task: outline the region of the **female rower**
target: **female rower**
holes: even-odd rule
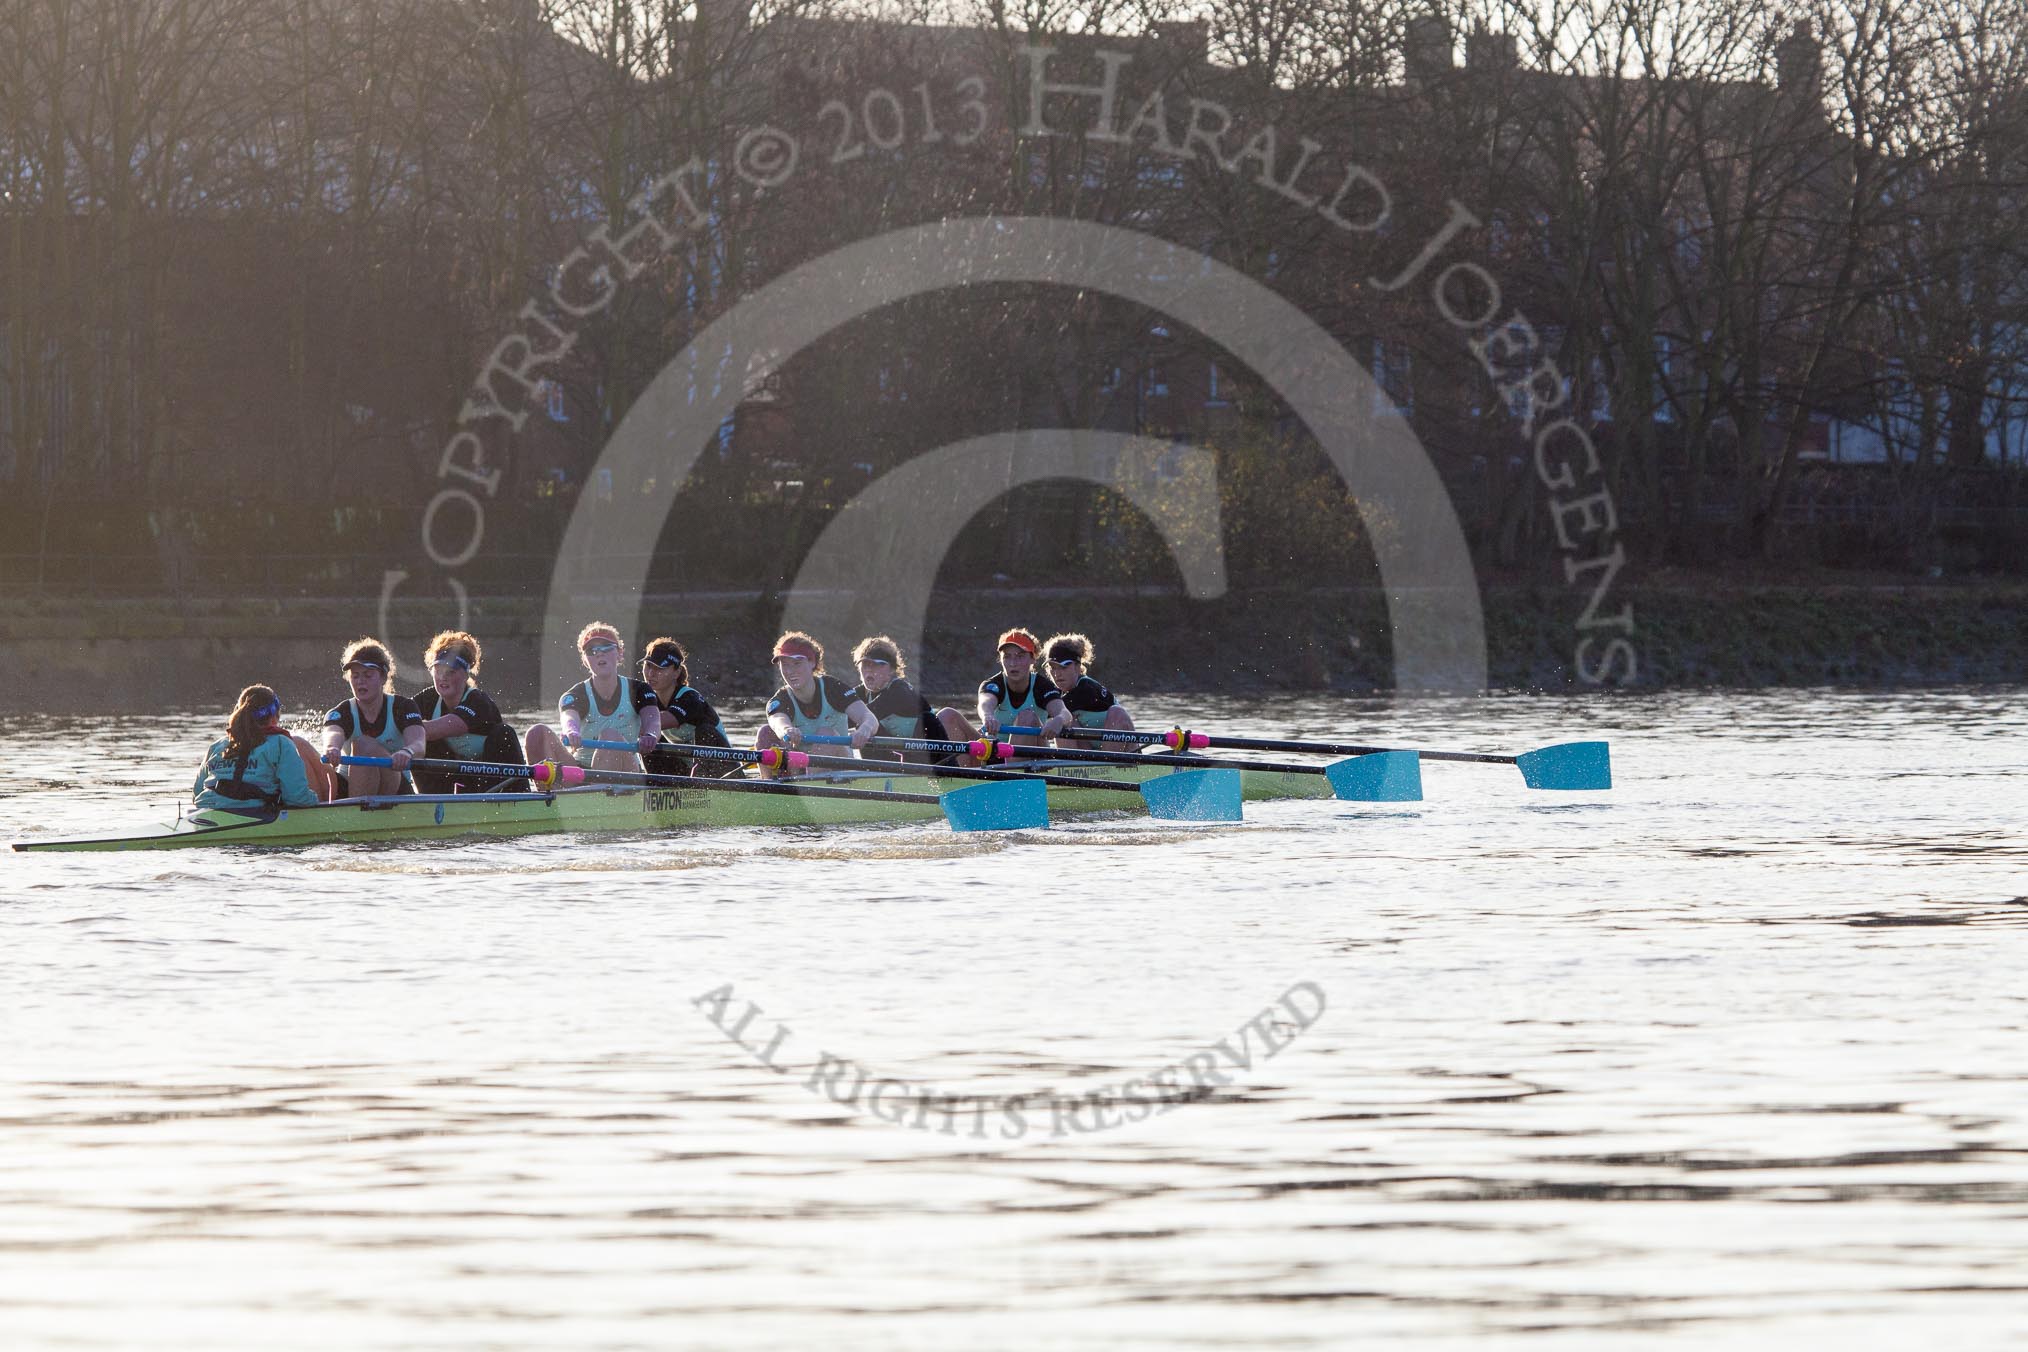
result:
[[[1117,702],[1109,690],[1089,674],[1095,651],[1090,639],[1079,633],[1064,633],[1053,636],[1043,645],[1049,678],[1062,696],[1061,711],[1044,727],[1045,735],[1054,735],[1059,745],[1071,747],[1099,747],[1103,743],[1063,735],[1070,727],[1130,730],[1135,726],[1126,709]]]
[[[807,734],[850,735],[853,750],[861,749],[881,728],[865,702],[852,694],[842,682],[824,672],[822,648],[814,638],[797,630],[782,634],[773,649],[773,660],[784,683],[767,704],[767,722],[757,735],[755,749],[765,750],[778,746],[799,747]],[[764,777],[775,778],[778,773],[764,766],[761,771]],[[818,754],[830,753],[829,747],[819,746],[811,749]]]
[[[611,750],[588,751],[581,746],[585,740],[633,742],[641,756],[650,753],[659,737],[662,714],[654,692],[646,683],[620,676],[625,648],[615,627],[594,621],[579,632],[577,647],[589,678],[571,688],[559,701],[559,729],[537,724],[526,736],[529,763],[572,761],[587,769],[640,770],[636,753]]]
[[[195,807],[257,812],[315,805],[329,796],[329,776],[309,748],[280,725],[280,699],[269,686],[255,685],[243,689],[229,718],[226,737],[212,745],[192,787]]]
[[[335,776],[345,796],[375,796],[401,793],[410,758],[422,756],[425,746],[422,715],[413,701],[391,690],[396,665],[384,645],[371,638],[360,638],[346,648],[340,666],[354,694],[325,715],[323,762],[335,768],[341,755],[390,757],[394,767],[352,766],[347,774]]]
[[[463,631],[442,631],[431,640],[424,658],[431,672],[432,685],[414,697],[422,718],[428,758],[491,763],[522,763],[521,743],[488,694],[476,685],[483,653],[476,638]],[[519,776],[457,776],[442,771],[415,771],[417,789],[427,793],[527,791],[526,779]]]
[[[897,643],[885,635],[863,639],[852,653],[861,681],[846,696],[865,703],[879,724],[882,736],[909,739],[940,739],[945,734],[931,705],[905,677],[905,664]],[[932,757],[877,750],[866,754],[871,758],[928,760]]]
[[[659,637],[648,642],[641,661],[642,678],[655,695],[661,715],[661,744],[644,759],[648,771],[655,774],[719,776],[738,773],[738,767],[726,763],[695,760],[662,748],[667,744],[689,745],[726,748],[730,746],[719,714],[689,682],[686,651],[675,638]]]
[[[938,716],[948,739],[970,741],[982,733],[997,737],[1013,726],[1038,729],[1060,712],[1061,693],[1052,683],[1037,680],[1033,668],[1040,645],[1031,631],[1014,627],[1001,635],[998,644],[1000,669],[980,683],[978,690],[979,723],[976,728],[954,709],[946,708]],[[1030,740],[1039,746],[1040,737]]]

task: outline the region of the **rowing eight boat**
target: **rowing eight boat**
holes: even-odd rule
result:
[[[965,786],[965,781],[928,779],[869,770],[769,784],[743,780],[740,791],[713,793],[713,780],[702,778],[668,787],[603,786],[561,789],[548,793],[415,795],[362,798],[256,816],[225,810],[198,810],[159,830],[133,836],[16,842],[16,851],[152,850],[211,845],[304,846],[336,842],[378,842],[476,835],[502,837],[564,832],[629,832],[722,827],[809,826],[941,820],[940,792]],[[1252,770],[1242,772],[1242,793],[1249,800],[1331,797],[1331,785],[1319,776]],[[1050,812],[1085,813],[1140,809],[1139,797],[1107,790],[1077,788],[1055,783],[1047,789]],[[1165,765],[1036,764],[1057,780],[1066,777],[1134,784],[1171,772]]]

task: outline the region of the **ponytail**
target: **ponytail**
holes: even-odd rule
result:
[[[266,740],[268,723],[280,713],[280,703],[275,691],[264,685],[254,685],[243,689],[228,722],[226,755],[231,759],[240,760],[250,757]]]

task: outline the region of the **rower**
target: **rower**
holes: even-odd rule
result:
[[[880,724],[862,698],[855,697],[840,680],[825,673],[822,646],[805,632],[791,631],[782,635],[774,646],[772,659],[784,683],[767,702],[767,724],[757,733],[755,748],[763,751],[779,746],[800,747],[806,735],[849,736],[855,752],[880,732]],[[762,777],[778,778],[778,771],[762,765]]]
[[[255,685],[243,689],[229,718],[226,737],[212,745],[192,787],[195,807],[250,812],[274,812],[285,808],[315,806],[327,792],[314,783],[309,769],[325,774],[309,748],[280,725],[280,699],[269,686]]]
[[[576,645],[589,678],[573,687],[560,698],[558,730],[538,723],[527,734],[527,755],[529,764],[569,761],[587,769],[638,770],[642,767],[636,752],[583,749],[584,740],[635,742],[640,756],[652,752],[661,730],[661,709],[651,686],[619,675],[624,659],[624,645],[616,628],[603,622],[593,622],[580,631]]]
[[[483,655],[478,640],[465,631],[442,631],[430,641],[425,656],[433,684],[413,697],[422,717],[428,758],[499,764],[520,763],[523,754],[519,738],[503,718],[495,702],[476,684]],[[526,778],[493,776],[456,776],[440,771],[416,770],[414,777],[420,792],[527,792]]]
[[[1135,723],[1106,687],[1089,674],[1095,648],[1087,637],[1078,633],[1064,633],[1053,636],[1043,645],[1047,675],[1062,697],[1059,712],[1043,726],[1044,737],[1054,737],[1060,746],[1089,749],[1101,747],[1100,742],[1062,735],[1071,727],[1132,730]]]
[[[1034,634],[1023,628],[1011,628],[1001,635],[998,644],[1000,669],[980,683],[977,702],[980,721],[976,728],[952,707],[939,711],[939,719],[948,740],[972,741],[982,734],[995,738],[1014,726],[1038,729],[1058,713],[1062,694],[1051,682],[1037,680],[1033,668],[1040,645]],[[975,762],[967,756],[960,763],[970,765]]]
[[[725,748],[731,746],[719,715],[701,693],[690,685],[686,651],[674,637],[657,637],[647,644],[641,662],[642,678],[655,694],[661,715],[660,743]],[[644,759],[647,771],[658,774],[716,776],[739,774],[738,766],[686,758],[658,747]]]
[[[373,638],[360,638],[345,648],[340,667],[354,694],[327,712],[325,719],[323,761],[335,770],[341,755],[392,758],[393,767],[351,766],[347,775],[335,775],[342,796],[376,796],[402,793],[410,759],[422,755],[426,746],[422,715],[413,700],[391,691],[396,665],[385,646]]]
[[[905,662],[896,641],[884,635],[866,638],[855,647],[853,655],[861,682],[846,694],[865,703],[878,721],[882,736],[909,739],[943,739],[944,732],[930,703],[905,677]],[[864,753],[869,759],[895,759],[930,760],[930,755],[875,751]]]

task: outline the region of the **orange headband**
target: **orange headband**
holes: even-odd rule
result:
[[[802,638],[787,638],[777,643],[771,657],[778,658],[785,655],[802,655],[814,662],[820,660],[818,651],[814,643]]]
[[[996,649],[1011,645],[1021,649],[1033,657],[1037,655],[1037,646],[1034,640],[1019,631],[1010,630],[1002,635],[996,645]]]

